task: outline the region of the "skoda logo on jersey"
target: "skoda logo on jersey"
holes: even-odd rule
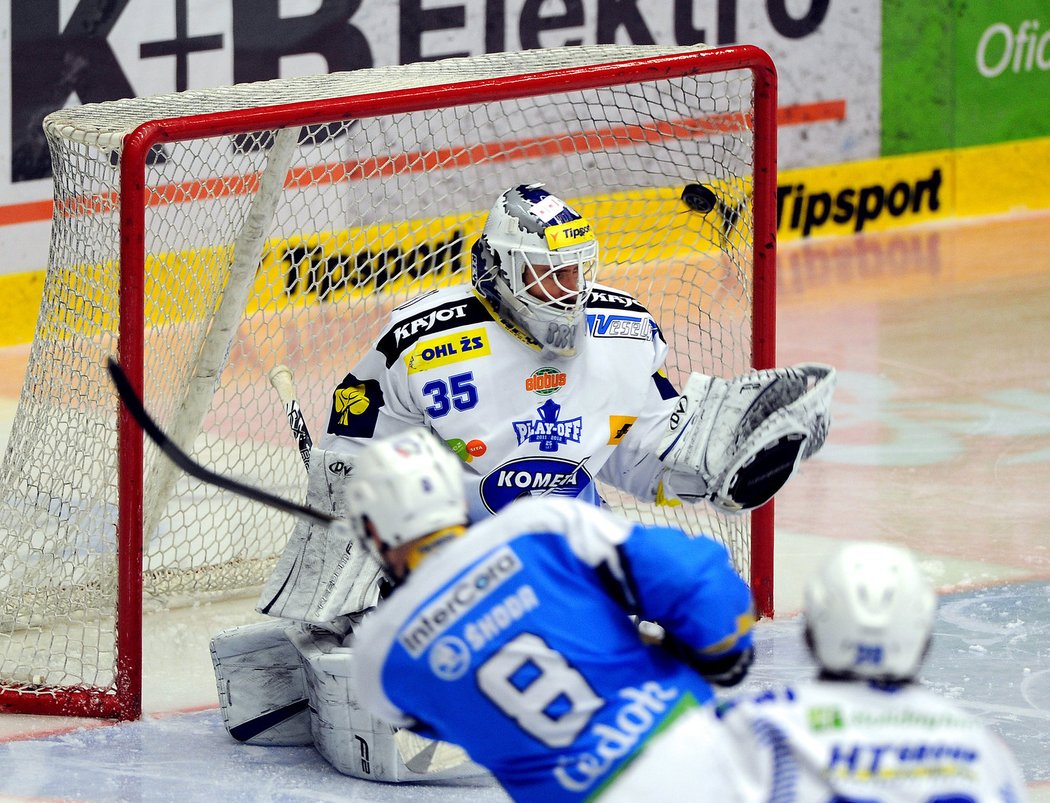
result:
[[[548,495],[578,497],[590,502],[597,501],[590,476],[582,464],[559,458],[529,457],[510,461],[494,470],[483,479],[480,488],[482,501],[490,512],[496,512],[518,498],[529,496],[544,496]]]
[[[469,648],[463,640],[454,636],[445,636],[435,642],[429,653],[428,659],[430,668],[438,678],[448,681],[457,680],[467,672],[471,663],[471,653]]]
[[[561,446],[569,442],[580,443],[582,431],[582,417],[565,420],[559,420],[562,407],[549,398],[537,409],[538,419],[513,422],[514,429],[518,445],[528,442],[537,444],[541,452],[555,452]]]

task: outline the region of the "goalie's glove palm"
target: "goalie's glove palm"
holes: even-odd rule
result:
[[[695,475],[704,481],[704,497],[728,512],[741,512],[761,506],[782,487],[801,463],[822,448],[830,423],[830,403],[835,381],[835,368],[816,364],[801,364],[787,368],[756,371],[728,380],[692,373],[671,417],[660,448],[660,458],[671,471]]]

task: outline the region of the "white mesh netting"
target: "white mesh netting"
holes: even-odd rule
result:
[[[215,134],[156,146],[146,167],[145,331],[123,335],[144,338],[146,406],[162,426],[180,433],[195,458],[211,469],[301,500],[306,478],[267,372],[278,362],[292,366],[306,420],[316,436],[324,431],[331,391],[376,336],[391,308],[426,286],[468,280],[469,248],[494,197],[511,184],[541,180],[593,220],[602,246],[602,281],[635,294],[655,314],[672,349],[667,373],[679,387],[691,370],[730,376],[751,365],[752,272],[753,78],[743,69],[672,77],[657,69],[644,81],[576,91],[535,87],[532,96],[318,123],[290,128],[287,169],[271,151],[275,131],[249,132],[225,115]],[[24,389],[0,477],[0,687],[33,694],[50,685],[109,689],[115,673],[117,479],[116,402],[104,361],[117,352],[119,329],[120,151],[126,135],[146,121],[441,86],[700,50],[601,46],[495,55],[113,102],[58,111],[45,122],[55,168],[55,213],[48,273]],[[284,515],[175,475],[162,456],[146,446],[144,593],[152,605],[168,605],[242,592],[263,583],[293,525]],[[750,559],[747,518],[712,518],[708,508],[640,506],[608,489],[609,500],[639,520],[670,519],[690,532],[708,531],[728,544],[746,577]],[[689,210],[680,198],[684,185],[697,181],[715,192],[720,205],[706,215]],[[258,200],[268,167],[278,178],[273,215]],[[253,246],[263,250],[238,282],[236,252],[246,259]],[[219,361],[218,379],[192,380],[202,362]],[[216,317],[231,317],[229,339],[216,324]],[[259,233],[244,225],[257,217],[265,223]]]

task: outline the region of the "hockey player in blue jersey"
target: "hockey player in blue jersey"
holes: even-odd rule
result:
[[[619,773],[644,750],[652,737],[713,698],[710,682],[729,685],[742,679],[751,661],[752,604],[749,589],[731,566],[725,547],[706,537],[691,538],[674,529],[630,523],[585,503],[552,496],[524,499],[465,531],[466,505],[456,457],[426,431],[416,430],[376,441],[359,454],[347,488],[350,522],[399,587],[365,621],[356,635],[349,674],[358,699],[383,721],[462,746],[473,760],[487,767],[515,800],[588,800],[614,786]],[[667,632],[662,645],[644,644],[628,615],[659,621]]]

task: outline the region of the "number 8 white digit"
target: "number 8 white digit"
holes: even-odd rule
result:
[[[506,644],[477,670],[476,677],[480,688],[485,695],[524,730],[547,745],[554,747],[565,747],[572,742],[603,703],[581,674],[567,663],[563,656],[549,647],[541,638],[532,634],[522,634]],[[530,662],[540,673],[520,690],[510,679]],[[546,711],[560,697],[569,709],[555,717]]]

